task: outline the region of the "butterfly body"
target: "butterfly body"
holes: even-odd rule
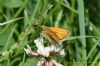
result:
[[[66,40],[70,33],[70,30],[66,28],[62,28],[54,27],[49,27],[43,26],[42,29],[43,29],[41,33],[44,37],[48,39],[51,43],[56,43],[60,44],[61,43],[65,40]]]

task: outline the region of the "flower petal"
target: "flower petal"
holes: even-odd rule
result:
[[[27,54],[31,56],[38,56],[39,54],[35,52],[32,51],[29,45],[27,45],[27,50],[25,47],[24,49],[26,53]]]
[[[43,56],[48,57],[50,52],[50,48],[49,47],[45,47],[44,51],[42,52],[43,54]]]
[[[34,42],[38,48],[43,47],[44,47],[43,43],[43,39],[39,37],[40,38],[35,39]]]
[[[61,56],[65,56],[65,52],[63,48],[59,53]]]
[[[55,64],[57,66],[63,66],[63,65],[59,63],[52,59],[53,64]]]

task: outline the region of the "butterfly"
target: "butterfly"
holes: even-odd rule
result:
[[[42,26],[42,28],[41,35],[47,39],[52,43],[55,43],[62,44],[62,43],[65,39],[66,41],[69,36],[71,32],[68,28],[62,28],[54,27],[50,27]]]

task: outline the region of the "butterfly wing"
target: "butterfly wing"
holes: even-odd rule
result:
[[[59,38],[55,33],[48,28],[47,27],[43,29],[41,33],[44,37],[48,39],[51,43],[56,42],[60,39],[57,38]]]
[[[60,28],[52,27],[54,28],[50,28],[52,32],[56,34],[58,36],[59,40],[61,40],[68,37],[70,33],[70,30],[68,29]]]
[[[43,29],[42,33],[44,33],[48,36],[50,40],[52,40],[57,43],[59,43],[63,41],[63,39],[67,38],[69,36],[70,32],[70,31],[71,30],[62,28],[52,27],[43,27]],[[47,37],[47,39],[48,39],[48,38]]]

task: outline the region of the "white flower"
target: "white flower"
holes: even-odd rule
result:
[[[43,41],[43,37],[40,37],[36,39],[35,38],[34,42],[36,45],[38,49],[37,48],[37,53],[46,57],[48,57],[52,51],[53,52],[56,53],[56,52],[60,54],[58,55],[60,55],[64,56],[65,54],[63,47],[63,45],[61,44],[51,44],[51,46],[44,47]]]
[[[52,44],[50,47],[50,52],[56,52],[54,53],[58,52],[60,54],[58,55],[65,56],[65,52],[63,48],[63,45],[59,44]]]
[[[24,49],[26,53],[27,54],[28,54],[32,51],[29,45],[27,45],[27,50],[25,47]]]
[[[49,45],[50,49],[50,52],[53,52],[55,49],[55,47],[53,43],[50,47]]]
[[[44,47],[43,43],[43,39],[44,38],[40,37],[34,40],[35,45],[36,43],[37,48],[41,48],[42,47],[43,48]]]
[[[57,44],[52,44],[50,47],[50,51],[53,52],[51,51],[55,52],[59,52],[61,49],[62,51],[63,45]]]
[[[44,38],[40,37],[35,40],[34,41],[38,49],[37,48],[37,53],[46,57],[50,56],[49,55],[49,47],[44,47],[43,43],[43,39]]]
[[[42,51],[43,55],[43,56],[48,57],[50,52],[50,48],[49,47],[45,47],[43,53]]]
[[[37,49],[37,53],[41,55],[43,55],[44,49],[44,47],[41,47]]]
[[[65,50],[64,52],[63,45],[61,44],[51,44],[50,46],[44,47],[43,41],[43,37],[40,37],[34,40],[35,45],[36,43],[37,48],[37,52],[32,51],[30,47],[29,46],[28,44],[27,46],[27,50],[25,47],[24,49],[27,54],[33,56],[37,56],[41,55],[45,57],[49,57],[51,55],[53,54],[51,53],[55,53],[53,55],[55,55],[60,54],[58,55],[64,56],[65,54]],[[53,66],[53,64],[56,66],[63,66],[63,65],[59,63],[54,60],[50,60],[49,62],[42,59],[42,60],[39,61],[37,65],[38,66],[43,66],[45,63],[45,66]],[[57,54],[55,54],[56,52]]]
[[[32,51],[29,45],[28,44],[26,49],[25,47],[24,49],[26,53],[27,54],[33,56],[38,56],[39,54],[35,52]]]
[[[55,50],[53,51],[58,52],[61,50],[62,50],[63,46],[64,45],[57,44],[53,45],[55,46]]]
[[[65,56],[65,52],[63,48],[59,53],[61,56]]]

